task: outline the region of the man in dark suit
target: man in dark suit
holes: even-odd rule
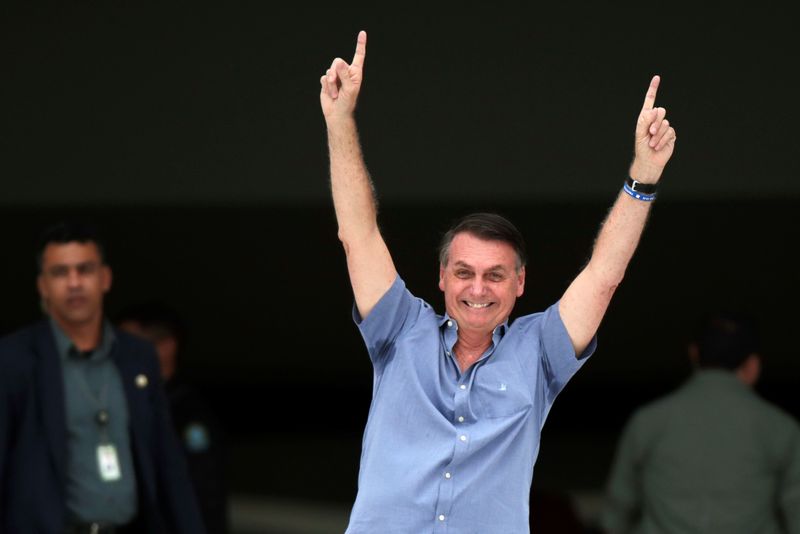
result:
[[[183,457],[172,429],[153,346],[113,328],[103,315],[103,298],[110,288],[112,276],[100,240],[92,227],[61,222],[45,231],[38,250],[38,289],[47,318],[0,340],[0,534],[35,533],[47,534],[158,533],[200,534],[204,530]]]

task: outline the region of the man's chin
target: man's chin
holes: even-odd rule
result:
[[[51,313],[51,317],[56,320],[57,323],[68,326],[77,327],[84,326],[91,323],[97,315],[89,311],[82,310],[79,312],[75,310],[72,310],[66,313]]]

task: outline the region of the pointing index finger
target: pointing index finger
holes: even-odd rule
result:
[[[357,42],[355,53],[352,61],[350,66],[356,66],[363,69],[363,66],[366,54],[366,48],[367,36],[366,32],[362,30],[358,33]]]
[[[656,97],[657,91],[660,81],[660,75],[655,75],[652,79],[646,95],[644,101],[643,105],[642,110],[649,110],[653,109]]]

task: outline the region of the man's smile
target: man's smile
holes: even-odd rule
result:
[[[492,302],[482,303],[473,302],[465,300],[461,301],[468,306],[468,307],[476,309],[481,309],[486,308],[492,305],[493,304]]]

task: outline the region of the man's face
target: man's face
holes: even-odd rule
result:
[[[517,298],[523,294],[525,277],[524,267],[517,270],[517,257],[513,248],[505,242],[483,240],[468,233],[460,233],[455,236],[450,245],[447,266],[440,266],[440,276],[439,287],[444,293],[447,313],[456,321],[460,329],[466,329],[489,333],[498,325],[503,323],[510,314]]]
[[[64,327],[77,327],[92,323],[102,317],[103,298],[111,285],[111,269],[103,264],[97,245],[93,243],[68,242],[64,244],[54,243],[48,244],[43,252],[42,269],[37,280],[38,290],[46,310],[56,322]]]

